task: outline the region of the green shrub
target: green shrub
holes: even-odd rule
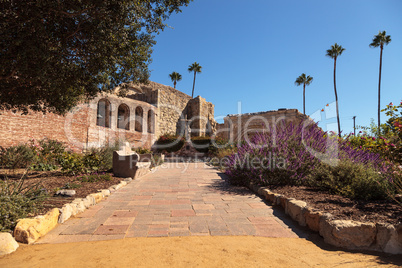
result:
[[[161,136],[160,136],[158,140],[155,143],[154,148],[159,152],[166,151],[170,153],[179,151],[183,146],[185,142],[184,138],[177,135],[171,134],[165,134]]]
[[[20,180],[11,182],[6,179],[5,181],[0,181],[0,231],[10,231],[14,229],[18,219],[24,218],[36,212],[41,206],[42,201],[46,198],[47,194],[40,187],[40,183],[38,183],[33,185],[25,186],[25,174]]]
[[[6,148],[0,147],[0,167],[10,169],[23,168],[27,168],[33,164],[37,160],[37,156],[33,150],[29,146],[25,145],[16,145],[18,146],[13,146]]]
[[[139,147],[137,148],[132,148],[133,151],[139,154],[150,154],[153,152],[150,150],[145,148]]]
[[[69,151],[65,151],[67,152],[64,152],[60,162],[61,167],[61,171],[66,174],[69,174],[74,175],[86,172],[83,159],[83,154],[75,153]]]
[[[372,168],[362,164],[343,160],[336,166],[330,166],[326,164],[321,164],[313,170],[312,174],[309,181],[312,186],[318,187],[323,190],[328,191],[333,194],[337,194],[354,199],[365,200],[370,200],[387,199],[390,192],[394,192],[392,185],[385,177],[385,174],[381,174]]]

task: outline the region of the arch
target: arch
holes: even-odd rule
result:
[[[129,130],[129,122],[130,112],[129,107],[125,104],[120,104],[118,108],[118,109],[117,128],[122,129]]]
[[[143,130],[143,111],[142,107],[138,106],[135,110],[135,131],[142,132]]]
[[[100,126],[110,128],[111,126],[110,122],[111,120],[111,106],[110,102],[106,99],[102,99],[98,101],[97,110],[97,125]]]
[[[148,133],[154,133],[154,113],[151,109],[150,111],[149,109],[147,119]]]

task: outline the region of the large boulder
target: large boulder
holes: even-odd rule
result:
[[[16,251],[19,246],[19,245],[15,240],[10,233],[0,232],[0,256],[3,255],[11,253],[15,251]]]

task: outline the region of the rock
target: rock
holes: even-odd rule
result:
[[[2,232],[0,232],[0,256],[2,255],[9,254],[15,251],[16,251],[19,246],[19,245],[15,240],[10,233]]]
[[[372,245],[375,240],[376,234],[376,225],[373,223],[365,223],[357,222],[349,220],[332,220],[328,221],[320,221],[320,235],[324,236],[324,241],[330,244],[335,246],[342,247],[350,249],[368,249]]]
[[[93,193],[95,194],[91,194],[89,195],[95,199],[95,203],[98,203],[103,200],[103,194],[101,193]]]
[[[133,179],[129,177],[127,178],[125,178],[124,181],[127,182],[131,182]]]
[[[275,202],[276,198],[274,193],[271,192],[267,193],[266,198],[266,199],[273,204],[275,204]]]
[[[288,198],[285,196],[280,196],[279,199],[279,203],[285,211],[286,214],[287,212],[287,206],[289,201],[294,200],[296,199],[292,198]]]
[[[265,199],[268,192],[269,194],[269,189],[266,187],[260,187],[258,190],[258,195],[263,196]]]
[[[71,197],[75,195],[76,193],[76,191],[74,190],[69,190],[63,189],[65,190],[58,190],[56,193],[56,195],[64,196],[69,197]]]
[[[377,223],[376,247],[375,250],[379,250],[387,253],[396,254],[402,254],[402,244],[400,239],[398,242],[398,232],[394,225],[383,223]]]
[[[67,220],[72,216],[72,211],[73,209],[71,205],[69,204],[65,204],[60,210],[60,214],[58,219],[58,223],[63,223]]]
[[[301,226],[306,226],[306,222],[304,217],[303,215],[303,211],[307,204],[306,202],[298,200],[289,200],[287,203],[286,209],[286,213],[294,220],[298,222]]]
[[[59,209],[55,208],[43,216],[39,216],[32,219],[22,219],[18,221],[17,225],[14,230],[14,236],[16,241],[30,244],[35,242],[39,238],[44,235],[51,230],[57,225],[58,221],[59,213],[60,215]]]
[[[106,189],[102,189],[104,190],[100,190],[100,193],[104,196],[102,197],[106,197],[110,196],[111,193],[110,190]]]
[[[77,214],[80,213],[84,212],[86,208],[84,204],[83,199],[76,199],[71,203],[76,205],[77,213]]]
[[[303,212],[304,217],[306,222],[306,224],[310,229],[314,231],[319,232],[320,222],[320,217],[322,214],[322,212],[316,210],[310,207],[306,207]]]

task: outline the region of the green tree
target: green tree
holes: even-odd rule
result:
[[[336,43],[335,44],[331,46],[331,48],[327,50],[326,56],[331,57],[333,60],[334,58],[334,70],[333,74],[334,84],[334,88],[336,104],[337,121],[338,125],[338,133],[339,137],[341,137],[340,120],[339,114],[338,99],[336,84],[336,63],[338,56],[340,56],[343,52],[345,49],[341,46]]]
[[[164,21],[173,13],[181,12],[181,6],[187,6],[191,0],[146,0],[142,1],[122,0],[95,1],[89,0],[71,1],[37,0],[5,0],[0,2],[0,40],[0,109],[22,110],[26,112],[30,109],[38,111],[64,113],[74,106],[85,97],[93,97],[100,91],[110,90],[129,81],[146,82],[149,76],[148,66],[151,59],[151,48],[155,44],[154,35],[165,28]]]
[[[377,36],[376,34],[373,39],[371,44],[369,46],[373,48],[378,47],[380,47],[380,58],[379,73],[378,92],[378,130],[380,130],[380,124],[381,126],[380,119],[380,115],[381,109],[380,98],[381,94],[380,93],[381,83],[382,63],[382,59],[384,44],[387,45],[391,42],[391,38],[390,35],[386,35],[386,31],[381,32],[380,30]],[[380,136],[380,134],[378,131],[378,136]]]
[[[174,71],[174,73],[173,71],[170,75],[169,73],[169,76],[174,84],[174,88],[176,88],[177,81],[181,81],[182,80],[182,76],[178,73]]]
[[[196,75],[197,73],[201,73],[202,67],[198,64],[200,63],[194,62],[193,64],[188,67],[188,71],[190,72],[194,72],[194,76],[192,92],[192,99],[194,95],[194,89],[195,85]]]
[[[303,114],[305,114],[305,89],[306,85],[310,85],[312,83],[313,79],[314,78],[310,76],[306,76],[306,75],[307,74],[303,73],[296,79],[295,83],[297,86],[301,86],[299,85],[303,84]]]

